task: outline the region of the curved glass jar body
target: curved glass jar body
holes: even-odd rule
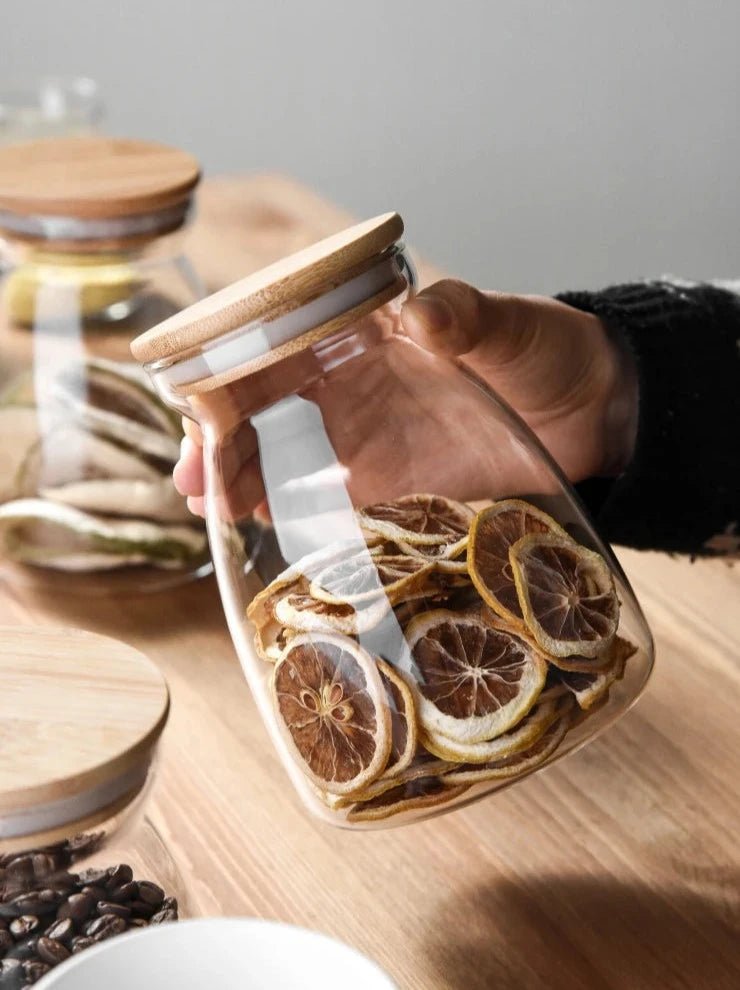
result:
[[[304,337],[259,353],[259,336],[275,339],[282,315],[241,330],[242,339],[225,342],[241,359],[224,371],[224,351],[190,353],[191,367],[219,368],[217,375],[186,386],[184,362],[148,368],[165,401],[199,422],[204,438],[205,509],[212,554],[232,637],[265,723],[296,788],[312,811],[331,824],[359,828],[390,826],[440,813],[501,788],[572,751],[614,721],[635,701],[645,684],[654,659],[650,634],[631,590],[611,551],[602,543],[558,468],[523,422],[464,367],[424,351],[401,334],[399,309],[415,286],[403,248],[401,244],[372,271],[395,265],[394,288],[355,308],[334,332],[322,335],[301,326]]]
[[[30,986],[42,977],[49,969],[76,953],[126,931],[192,916],[192,908],[182,878],[163,840],[143,810],[149,783],[145,783],[133,800],[90,817],[87,823],[53,829],[30,837],[7,837],[0,820],[0,977],[3,986]]]
[[[133,336],[203,295],[200,283],[179,250],[177,233],[124,248],[101,239],[112,222],[110,236],[120,236],[126,222],[142,225],[147,217],[113,221],[91,221],[93,241],[83,239],[84,223],[72,220],[72,229],[50,230],[41,224],[35,235],[74,234],[79,240],[33,242],[10,238],[2,242],[2,277],[0,281],[0,565],[12,581],[22,580],[86,594],[160,588],[199,572],[206,558],[205,531],[190,518],[169,477],[178,454],[181,431],[178,417],[160,403],[148,380],[130,359],[129,344]],[[149,218],[150,224],[164,222],[162,217]]]

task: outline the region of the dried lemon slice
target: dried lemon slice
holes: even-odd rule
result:
[[[349,810],[347,817],[349,822],[366,822],[382,820],[408,811],[425,811],[440,805],[454,801],[467,790],[467,785],[448,785],[445,779],[432,776],[401,784],[368,801],[356,804]]]
[[[390,778],[385,773],[361,790],[347,795],[337,795],[324,792],[323,799],[328,806],[335,810],[360,802],[368,802],[391,790],[423,778],[439,777],[455,768],[455,764],[449,761],[441,760],[422,750],[416,754],[416,758],[413,763],[396,776]]]
[[[427,545],[446,545],[451,547],[466,537],[475,514],[467,505],[438,495],[415,494],[402,497],[392,501],[379,503],[361,509],[359,513],[360,524],[364,529],[381,534],[389,539],[416,546]]]
[[[484,601],[498,614],[515,625],[523,626],[523,619],[509,559],[509,548],[526,534],[554,532],[567,540],[569,536],[549,515],[524,501],[517,499],[509,499],[496,502],[479,512],[472,523],[467,554],[468,569],[472,580]]]
[[[571,711],[572,701],[567,706],[563,706],[562,712],[538,739],[528,747],[507,757],[481,765],[462,766],[451,771],[445,775],[445,780],[452,784],[460,784],[469,785],[497,779],[505,779],[526,774],[539,767],[552,756],[562,742],[571,724]]]
[[[360,790],[380,775],[387,764],[392,744],[391,721],[385,690],[375,660],[351,639],[332,635],[301,635],[290,642],[275,667],[272,686],[277,725],[291,753],[313,783],[329,793],[344,794]]]
[[[378,658],[377,662],[383,684],[386,691],[391,720],[392,740],[390,756],[382,777],[389,778],[396,777],[408,768],[412,761],[417,747],[418,733],[415,709],[413,696],[408,686],[392,665]]]
[[[610,570],[600,555],[556,534],[540,533],[525,536],[510,547],[509,554],[521,608],[529,631],[540,646],[554,656],[572,656],[595,657],[607,647],[615,635],[619,617],[619,604]]]
[[[468,533],[455,542],[434,544],[414,544],[399,539],[396,544],[399,551],[409,556],[420,557],[440,563],[445,562],[451,570],[467,570],[467,564],[463,556],[468,544]],[[456,559],[462,556],[462,560]]]
[[[413,594],[423,584],[425,576],[433,571],[434,564],[423,559],[401,555],[371,555],[366,552],[336,562],[321,570],[311,583],[310,592],[315,599],[332,603],[359,604],[369,602],[381,595],[385,595],[391,603],[396,603]]]
[[[360,635],[376,627],[390,609],[390,604],[385,596],[377,596],[370,602],[362,607],[344,603],[330,603],[318,600],[308,594],[289,594],[278,600],[275,606],[275,618],[283,625],[300,632],[333,632],[345,635]]]
[[[424,747],[440,759],[461,763],[482,764],[501,759],[527,748],[541,736],[558,716],[558,704],[552,697],[552,693],[548,690],[548,699],[537,703],[533,709],[513,728],[494,739],[477,743],[465,743],[457,742],[441,735],[430,735],[422,730],[421,739]]]
[[[636,651],[637,647],[617,635],[608,653],[609,661],[607,668],[591,672],[556,671],[563,686],[573,694],[581,710],[589,710],[607,695],[612,684],[623,676],[626,662]]]
[[[419,721],[428,736],[442,735],[457,742],[470,744],[495,738],[516,724],[530,710],[543,686],[547,670],[546,661],[528,643],[502,630],[495,629],[476,616],[440,609],[412,619],[405,631],[406,637],[419,678],[410,682],[414,692]]]

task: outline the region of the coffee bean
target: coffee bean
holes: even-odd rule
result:
[[[19,880],[27,884],[34,881],[34,875],[33,858],[29,855],[18,857],[10,862],[6,869],[6,877],[12,880]]]
[[[9,926],[9,922],[7,920],[0,918],[0,931],[7,931]]]
[[[158,910],[153,906],[143,901],[137,899],[129,902],[128,906],[132,912],[134,916],[148,919]]]
[[[70,951],[60,942],[43,936],[38,939],[37,950],[39,958],[43,961],[52,965],[56,965],[69,957]]]
[[[104,887],[96,885],[86,885],[82,887],[81,892],[90,896],[95,903],[96,903],[102,900],[107,900],[108,894]]]
[[[149,920],[142,918],[132,918],[129,922],[129,928],[132,929],[141,928],[145,928],[149,926]]]
[[[113,890],[126,884],[130,883],[133,879],[133,872],[131,868],[128,864],[119,864],[112,871],[105,885],[108,890]]]
[[[38,960],[32,960],[23,963],[23,969],[27,985],[35,983],[43,976],[50,971],[51,966]]]
[[[5,959],[0,962],[0,987],[4,990],[20,990],[25,979],[22,963],[15,959]]]
[[[74,924],[70,917],[62,920],[58,920],[52,923],[44,934],[48,938],[66,943],[75,933],[75,929]]]
[[[28,914],[38,914],[45,913],[45,906],[43,902],[38,899],[38,892],[34,892],[30,894],[26,893],[13,897],[6,906],[11,913],[10,916],[15,918]]]
[[[138,885],[139,891],[139,899],[144,901],[152,905],[157,906],[161,905],[165,897],[164,891],[155,883],[148,881],[140,881]]]
[[[178,915],[176,911],[170,908],[168,909],[164,909],[158,912],[151,917],[150,922],[152,924],[160,924],[168,922],[177,921],[178,919]]]
[[[79,882],[83,885],[104,885],[109,878],[111,871],[107,869],[93,868],[89,868],[80,872],[78,876]]]
[[[0,957],[4,956],[7,951],[15,944],[13,937],[8,930],[0,930]]]
[[[78,936],[71,940],[71,949],[73,955],[95,944],[94,939],[83,936]]]
[[[39,926],[39,918],[34,915],[24,915],[13,920],[10,924],[9,929],[14,938],[18,940],[26,937],[34,932]]]
[[[123,919],[111,914],[105,914],[88,922],[85,928],[85,934],[92,938],[96,941],[100,941],[111,936],[125,931],[126,927],[126,923]]]
[[[139,894],[138,885],[135,881],[131,881],[116,888],[113,888],[108,895],[108,899],[119,903],[137,899]]]
[[[162,908],[167,909],[172,909],[176,911],[178,910],[178,900],[174,897],[165,897],[162,904]]]
[[[32,856],[33,873],[36,879],[42,879],[57,872],[59,870],[57,859],[53,856],[46,853],[37,853]]]
[[[94,908],[94,903],[90,895],[79,893],[70,896],[67,901],[62,904],[57,913],[57,920],[63,920],[70,918],[77,923],[81,922],[88,918]]]
[[[121,918],[126,919],[130,918],[132,912],[130,908],[125,905],[104,901],[100,901],[96,906],[96,910],[98,915],[112,914]]]
[[[19,942],[9,951],[8,956],[20,960],[27,960],[35,958],[37,953],[37,948],[38,936],[32,936]]]

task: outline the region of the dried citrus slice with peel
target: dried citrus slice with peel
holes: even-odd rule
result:
[[[554,699],[536,703],[534,708],[513,728],[492,740],[475,743],[460,743],[441,735],[430,735],[422,730],[421,739],[423,746],[440,759],[460,763],[482,764],[504,758],[530,746],[543,734],[558,715],[558,705]]]
[[[619,617],[619,604],[610,570],[600,555],[554,533],[538,533],[525,536],[511,546],[509,554],[522,612],[528,629],[541,648],[554,656],[572,656],[595,657],[607,647],[615,635]]]
[[[384,778],[396,777],[408,768],[412,761],[417,748],[418,732],[414,701],[412,693],[405,681],[398,673],[392,665],[378,658],[377,662],[383,684],[386,691],[391,720],[392,736],[391,750],[387,765],[383,774]]]
[[[463,765],[445,774],[445,780],[452,784],[461,784],[470,785],[492,780],[502,780],[526,774],[539,767],[552,756],[562,742],[571,724],[571,703],[569,703],[536,741],[528,747],[502,759],[479,765]]]
[[[375,659],[347,637],[328,635],[301,635],[290,641],[275,667],[272,682],[273,698],[278,728],[297,762],[315,785],[331,793],[340,794],[360,790],[380,775],[386,766],[391,749],[391,721],[384,687]]]
[[[558,671],[557,674],[563,686],[573,694],[581,710],[589,710],[608,694],[612,684],[623,676],[627,659],[633,655],[637,647],[617,635],[609,651],[609,665],[603,669],[591,672]]]
[[[523,619],[509,558],[509,548],[527,533],[556,533],[569,540],[567,533],[546,513],[520,499],[509,499],[496,502],[480,511],[472,522],[467,554],[468,569],[472,580],[484,601],[499,615],[516,625],[523,625]]]
[[[307,594],[290,594],[279,599],[275,607],[275,617],[281,624],[300,632],[333,632],[345,635],[359,635],[372,629],[380,622],[390,609],[390,604],[385,596],[379,596],[363,607],[342,603],[333,604],[318,600]]]
[[[503,631],[492,628],[475,616],[440,609],[412,619],[404,632],[419,678],[410,680],[414,693],[419,721],[427,736],[443,736],[461,743],[474,743],[492,739],[502,734],[522,719],[533,705],[544,683],[547,667],[543,658],[526,642]]]
[[[308,583],[305,579],[293,575],[285,577],[281,575],[255,596],[247,608],[247,618],[253,623],[255,630],[254,642],[256,651],[261,658],[273,662],[277,660],[282,649],[279,641],[284,626],[275,619],[275,607],[280,600],[290,594],[307,593]]]
[[[438,495],[416,494],[402,497],[392,501],[379,503],[361,509],[359,513],[360,524],[364,529],[381,534],[389,539],[417,546],[426,545],[453,545],[466,538],[475,513],[467,505]]]
[[[423,559],[401,555],[381,555],[359,554],[331,564],[316,575],[310,586],[310,593],[315,598],[326,602],[356,604],[368,602],[380,595],[385,595],[393,604],[412,594],[423,584],[425,576],[434,570],[434,564]]]
[[[402,783],[371,800],[356,804],[349,811],[347,816],[348,822],[368,822],[382,820],[405,812],[416,811],[426,811],[440,805],[452,802],[467,790],[467,785],[448,785],[445,778],[430,776],[406,783]]]
[[[445,561],[451,564],[461,565],[466,569],[464,555],[468,542],[468,533],[455,542],[449,543],[427,544],[415,544],[399,539],[396,545],[399,551],[407,555],[420,557],[437,562]],[[456,560],[462,556],[462,560]]]
[[[395,777],[389,777],[384,774],[359,791],[355,791],[348,795],[339,795],[324,793],[323,799],[328,806],[335,810],[360,802],[370,801],[391,790],[423,778],[439,777],[455,768],[455,763],[438,759],[421,750],[422,757],[418,753],[414,762]]]

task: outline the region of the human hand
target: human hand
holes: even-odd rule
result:
[[[630,359],[612,339],[599,319],[550,298],[482,292],[461,282],[444,279],[405,304],[400,313],[403,332],[427,352],[458,358],[517,411],[548,449],[571,481],[617,474],[630,460],[636,427],[637,399],[636,373]],[[373,478],[387,451],[386,435],[372,429],[383,409],[404,404],[404,396],[388,397],[387,386],[377,391],[369,367],[354,385],[358,390],[351,424],[344,423],[344,449],[336,451],[340,462],[352,465],[353,484],[361,485],[360,502],[371,502],[375,496]],[[264,494],[254,431],[247,423],[224,447],[221,468],[226,487],[231,489],[230,510],[234,515],[247,514],[264,501]],[[204,484],[201,429],[186,419],[182,454],[174,473],[175,483],[194,513],[202,515]],[[425,437],[414,438],[417,461],[424,456]],[[324,393],[321,405],[323,415],[332,417],[332,404]],[[471,476],[469,497],[476,497],[476,480]],[[340,401],[336,405],[346,420],[347,408]],[[429,445],[430,455],[438,455],[439,449]],[[465,477],[467,466],[456,474]],[[428,427],[419,420],[421,431]]]

